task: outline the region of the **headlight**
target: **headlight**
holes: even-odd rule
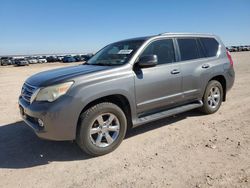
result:
[[[31,99],[31,104],[34,100],[39,101],[45,101],[52,102],[59,98],[59,97],[63,95],[67,92],[74,82],[72,81],[73,82],[68,82],[56,85],[50,86],[36,90],[32,96]]]

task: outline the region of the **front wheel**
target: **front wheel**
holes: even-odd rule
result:
[[[111,152],[117,148],[120,144],[125,136],[127,128],[127,122],[126,117],[124,113],[121,108],[114,104],[109,102],[100,103],[95,105],[91,107],[81,114],[80,119],[79,125],[80,127],[77,134],[77,142],[81,149],[91,156],[98,156],[106,154]]]
[[[204,113],[209,114],[215,113],[220,107],[222,102],[223,96],[223,89],[221,83],[215,80],[211,80],[208,84],[205,91],[203,98],[203,106],[201,109]]]

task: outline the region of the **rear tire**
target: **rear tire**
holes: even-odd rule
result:
[[[79,123],[80,127],[78,131],[76,141],[79,146],[83,151],[92,156],[97,156],[104,155],[113,151],[118,147],[124,138],[126,133],[127,127],[127,120],[125,115],[121,108],[116,105],[112,103],[107,102],[103,102],[95,105],[91,107],[81,114]]]
[[[211,80],[208,84],[205,91],[203,98],[203,105],[200,110],[206,114],[211,114],[217,112],[220,107],[222,102],[223,96],[223,89],[221,83],[215,80]]]

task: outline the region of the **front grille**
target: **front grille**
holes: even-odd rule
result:
[[[32,95],[36,90],[37,88],[26,83],[25,82],[22,88],[21,95],[23,99],[30,103],[30,100]]]

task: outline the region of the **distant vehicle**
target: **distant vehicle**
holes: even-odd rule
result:
[[[86,60],[82,57],[83,56],[78,55],[74,56],[74,57],[77,63],[78,62]]]
[[[236,52],[237,50],[238,49],[232,46],[228,46],[227,48],[229,52]]]
[[[248,45],[244,46],[243,47],[242,51],[250,51],[250,46],[246,46]]]
[[[50,56],[46,58],[47,62],[58,62],[59,60],[57,56]]]
[[[13,63],[12,58],[10,57],[2,57],[0,60],[0,65],[3,66],[8,65],[12,65]]]
[[[234,49],[230,46],[226,47],[226,49],[230,52],[234,51],[232,50]]]
[[[232,46],[233,50],[234,48],[233,52],[238,52],[239,51],[239,47],[235,46]]]
[[[33,57],[28,57],[27,60],[29,63],[30,64],[37,64],[38,63],[38,59]]]
[[[57,56],[58,60],[58,61],[62,61],[64,57],[65,56]]]
[[[243,51],[243,47],[245,46],[238,46],[238,51]]]
[[[40,55],[42,56],[37,56],[36,59],[46,59],[47,57],[43,55],[44,56]]]
[[[46,58],[38,58],[37,61],[38,59],[38,63],[47,63],[47,62]]]
[[[76,62],[76,59],[74,57],[70,56],[65,56],[62,61],[65,63],[72,62]]]
[[[19,59],[15,59],[15,65],[18,66],[28,66],[29,65],[29,61],[27,59],[23,58],[17,58]]]
[[[83,58],[83,61],[87,61],[94,55],[92,54],[86,54],[88,55],[84,55],[80,56]]]

